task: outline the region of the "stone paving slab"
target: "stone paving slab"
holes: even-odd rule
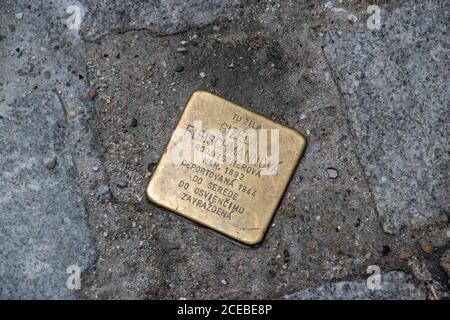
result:
[[[156,36],[175,34],[189,29],[202,27],[211,23],[217,19],[226,16],[232,16],[232,14],[253,1],[225,0],[192,0],[188,1],[166,0],[162,1],[158,0],[151,0],[134,2],[115,0],[111,1],[107,0],[82,0],[73,4],[79,5],[83,13],[84,21],[81,31],[85,38],[92,40],[113,33],[119,33],[134,30],[149,30]]]
[[[87,224],[83,198],[76,180],[77,174],[72,158],[64,144],[64,129],[58,125],[66,119],[56,95],[36,94],[7,105],[3,103],[0,108],[0,148],[2,155],[0,159],[2,170],[0,177],[0,187],[2,194],[0,201],[0,298],[30,298],[34,299],[51,298],[75,298],[78,292],[70,289],[66,285],[69,274],[65,273],[69,266],[74,265],[83,270],[93,262],[94,254]]]
[[[316,288],[310,288],[282,297],[287,300],[426,300],[426,291],[422,288],[418,287],[412,283],[412,277],[400,272],[391,272],[381,276],[380,279],[379,287],[374,284],[370,285],[370,290],[367,284],[367,280],[353,281],[346,281],[335,283],[326,284]]]
[[[73,269],[82,272],[95,262],[95,252],[93,240],[87,224],[87,213],[80,185],[77,163],[78,155],[73,148],[79,138],[85,139],[86,135],[74,134],[84,116],[77,117],[77,112],[87,114],[85,107],[76,97],[85,95],[82,83],[83,67],[76,35],[68,30],[64,24],[59,23],[64,16],[64,3],[52,4],[45,2],[39,5],[26,2],[4,1],[0,7],[0,185],[2,191],[0,198],[0,299],[20,298],[35,299],[78,299],[80,291],[73,286],[69,290],[67,283],[69,276],[67,268],[74,265]],[[85,150],[83,157],[89,158]]]
[[[446,221],[450,213],[449,155],[450,149],[449,139],[450,133],[449,83],[450,79],[449,61],[450,37],[448,33],[448,23],[450,16],[448,1],[414,2],[409,1],[397,6],[391,5],[382,8],[380,30],[370,30],[363,25],[351,32],[342,32],[340,28],[332,28],[326,41],[325,52],[343,97],[343,110],[347,113],[349,124],[357,140],[356,150],[366,173],[378,210],[384,221],[384,231],[392,233],[401,231],[402,227],[425,225],[434,221]]]

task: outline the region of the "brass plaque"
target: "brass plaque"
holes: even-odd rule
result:
[[[187,218],[249,245],[259,243],[263,238],[306,144],[305,138],[296,131],[205,91],[197,91],[191,96],[166,149],[152,175],[146,190],[147,197],[152,202]]]

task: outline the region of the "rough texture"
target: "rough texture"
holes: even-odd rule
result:
[[[69,276],[66,272],[69,266],[76,265],[83,271],[95,262],[95,253],[92,238],[88,228],[85,204],[79,184],[79,174],[76,164],[80,157],[75,147],[79,138],[86,138],[86,134],[78,132],[80,125],[87,116],[85,106],[77,97],[84,94],[84,82],[79,74],[85,74],[81,62],[76,34],[65,32],[65,26],[57,23],[59,15],[64,7],[52,6],[27,7],[27,3],[16,3],[4,2],[0,8],[0,126],[0,187],[2,191],[0,198],[0,298],[79,298],[79,291],[69,289],[66,284]],[[83,159],[88,159],[89,155],[84,152]]]
[[[411,277],[399,272],[391,272],[381,276],[380,288],[373,289],[369,289],[365,280],[357,281],[345,281],[337,283],[331,283],[315,288],[311,288],[295,293],[284,296],[283,298],[289,300],[373,300],[422,300],[426,299],[426,292],[422,289],[414,285],[411,281]]]

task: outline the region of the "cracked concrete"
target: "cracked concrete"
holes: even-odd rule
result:
[[[385,299],[444,298],[448,294],[447,274],[439,266],[448,247],[448,122],[448,33],[448,0],[416,5],[412,2],[380,1],[383,25],[381,31],[369,31],[365,23],[367,2],[335,1],[334,6],[315,0],[302,5],[294,1],[195,1],[182,4],[168,2],[44,1],[41,5],[6,1],[0,12],[0,82],[2,165],[3,194],[0,209],[1,229],[0,294],[1,298],[139,298],[278,298],[290,294],[288,298],[366,298]],[[307,135],[309,144],[262,245],[248,248],[146,202],[143,188],[161,154],[187,98],[196,89],[207,89],[294,128]],[[370,293],[365,285],[368,265],[378,265],[383,273],[400,269],[403,273],[386,273],[384,290]],[[76,263],[83,271],[81,291],[71,291],[66,286],[66,267]],[[66,25],[68,5],[77,4],[81,10],[80,30],[69,30]],[[56,168],[48,170],[42,162],[56,154]]]

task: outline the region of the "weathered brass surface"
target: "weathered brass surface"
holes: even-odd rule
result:
[[[191,130],[194,121],[201,121],[203,130],[212,129],[235,128],[246,130],[250,128],[279,129],[279,165],[276,175],[261,175],[261,167],[256,164],[226,163],[203,162],[187,161],[177,164],[173,163],[171,152],[180,141],[173,134],[154,172],[146,189],[146,195],[150,201],[174,212],[244,243],[249,245],[258,243],[262,240],[302,153],[306,146],[306,139],[295,131],[271,120],[210,93],[203,91],[197,91],[191,97],[177,125],[177,129]],[[198,143],[199,139],[192,139],[192,143]],[[205,138],[201,143],[207,143]]]

